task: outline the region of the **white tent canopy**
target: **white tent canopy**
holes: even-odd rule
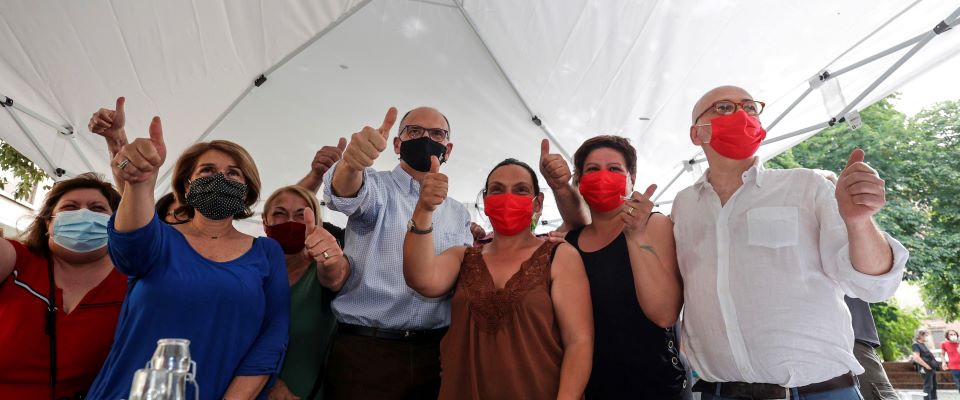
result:
[[[131,138],[145,135],[150,116],[161,115],[169,154],[159,192],[165,192],[176,154],[197,140],[232,139],[249,149],[258,163],[266,194],[305,175],[314,152],[368,125],[378,126],[389,105],[404,111],[423,104],[437,107],[450,118],[454,150],[443,171],[451,177],[450,196],[473,204],[491,166],[509,156],[537,165],[540,139],[550,138],[554,149],[569,156],[586,138],[603,133],[627,136],[638,147],[638,188],[657,182],[659,202],[666,203],[699,174],[698,151],[687,138],[692,105],[704,91],[724,83],[743,86],[769,105],[762,118],[772,141],[760,150],[763,157],[775,155],[841,118],[886,96],[912,78],[960,53],[960,33],[945,28],[957,24],[958,5],[955,0],[760,1],[504,0],[229,1],[20,1],[0,2],[0,63],[1,139],[8,142],[53,176],[69,177],[92,169],[109,175],[109,161],[103,140],[85,129],[90,114],[101,107],[112,107],[116,96],[127,96],[127,131]],[[388,149],[377,162],[377,169],[392,169],[398,158]]]

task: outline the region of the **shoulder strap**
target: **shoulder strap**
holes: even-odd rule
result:
[[[56,399],[57,368],[57,350],[56,327],[56,313],[57,309],[55,301],[56,285],[55,287],[54,270],[52,260],[49,254],[46,255],[49,283],[49,290],[47,295],[48,303],[46,315],[45,333],[49,336],[50,370],[50,379],[51,399]]]

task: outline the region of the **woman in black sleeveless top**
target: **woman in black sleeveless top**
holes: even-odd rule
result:
[[[652,186],[642,195],[631,189],[636,170],[636,152],[626,139],[615,136],[598,136],[585,142],[575,154],[574,182],[579,184],[580,191],[590,207],[591,224],[569,232],[565,239],[581,253],[589,280],[594,311],[595,341],[593,370],[585,393],[588,400],[607,399],[649,399],[666,400],[686,398],[684,391],[689,385],[678,348],[679,344],[674,327],[682,306],[682,285],[676,259],[671,220],[661,214],[651,212],[653,205],[649,199],[656,187]],[[631,193],[629,201],[624,199],[624,193]]]

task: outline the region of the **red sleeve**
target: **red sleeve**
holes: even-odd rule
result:
[[[12,240],[7,240],[14,246],[16,253],[16,259],[14,269],[15,270],[21,271],[21,273],[32,266],[37,265],[45,265],[46,263],[45,257],[36,254],[29,250],[25,245],[20,242]]]

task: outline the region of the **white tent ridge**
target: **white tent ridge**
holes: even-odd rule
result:
[[[161,175],[168,179],[176,155],[198,140],[230,139],[246,147],[257,161],[264,182],[263,197],[275,188],[298,181],[307,171],[313,152],[368,125],[377,126],[390,105],[404,111],[423,104],[437,107],[450,118],[454,150],[443,171],[450,176],[450,196],[474,204],[489,168],[507,156],[537,165],[540,139],[550,138],[553,149],[569,157],[583,140],[599,133],[628,136],[638,149],[638,187],[658,183],[657,199],[666,209],[675,192],[691,183],[702,169],[699,151],[688,140],[690,109],[702,92],[725,83],[742,86],[769,105],[761,118],[770,130],[760,156],[771,157],[889,94],[914,77],[960,53],[960,34],[948,28],[957,24],[958,5],[954,0],[806,1],[801,3],[760,1],[502,0],[385,0],[298,2],[155,0],[70,2],[46,0],[0,2],[0,99],[9,118],[0,116],[0,136],[53,176],[67,177],[91,170],[109,175],[109,160],[103,140],[85,129],[91,112],[113,105],[116,96],[127,96],[127,133],[132,138],[144,136],[151,116],[162,116],[169,155]],[[390,148],[378,158],[377,169],[391,169],[397,163]],[[558,213],[548,206],[544,219],[557,220]],[[170,187],[166,178],[157,193]]]

